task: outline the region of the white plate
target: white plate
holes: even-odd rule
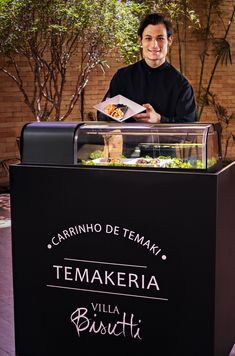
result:
[[[94,106],[94,108],[116,121],[121,122],[126,120],[134,115],[144,111],[146,108],[128,99],[121,95],[117,95],[104,101]],[[109,104],[123,104],[127,106],[128,108],[123,118],[121,119],[115,118],[108,114],[104,111],[105,107]]]
[[[150,162],[155,159],[150,158],[152,159],[141,157],[137,158],[118,158],[121,164],[131,165],[135,166],[136,165],[138,161],[142,159],[146,161],[147,162],[142,165],[148,167],[148,166],[165,168],[168,167],[172,160],[167,158],[165,159],[160,158],[162,159],[157,158],[157,163],[152,163]],[[92,160],[96,165],[110,165],[111,162],[107,162],[103,159],[105,158],[99,158]]]

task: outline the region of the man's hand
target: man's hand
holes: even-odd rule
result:
[[[161,117],[158,113],[156,113],[152,106],[149,104],[144,104],[142,105],[146,108],[146,112],[144,113],[137,114],[134,116],[133,116],[137,122],[155,123],[160,123]]]

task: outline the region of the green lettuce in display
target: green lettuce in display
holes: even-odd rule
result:
[[[202,169],[204,168],[201,160],[184,160],[177,158],[173,158],[165,156],[160,156],[157,158],[152,158],[148,156],[144,157],[136,158],[127,158],[123,157],[117,158],[107,158],[100,156],[99,157],[100,153],[95,151],[90,156],[91,159],[87,160],[81,160],[80,164],[88,166],[111,166],[134,167],[139,167],[162,168],[185,169]],[[211,166],[216,163],[216,159],[211,159],[207,166]]]

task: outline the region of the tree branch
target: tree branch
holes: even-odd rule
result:
[[[200,120],[203,110],[205,106],[210,89],[214,76],[216,69],[221,58],[221,56],[219,55],[217,55],[213,68],[211,72],[210,78],[208,83],[204,97],[204,99],[200,109],[199,116],[199,120]],[[229,20],[227,28],[224,35],[223,40],[226,40],[227,37],[233,21],[235,14],[235,7],[234,5],[232,13]]]

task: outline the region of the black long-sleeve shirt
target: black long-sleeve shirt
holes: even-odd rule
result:
[[[169,63],[167,62],[156,68],[149,67],[144,59],[134,64],[120,69],[119,69],[112,78],[108,92],[106,94],[105,98],[112,97],[119,94],[141,105],[148,103],[152,105],[155,111],[161,115],[161,123],[191,122],[196,120],[196,107],[193,90],[187,79]],[[101,115],[98,114],[98,119],[109,119],[107,116]],[[126,121],[133,121],[133,118]]]

